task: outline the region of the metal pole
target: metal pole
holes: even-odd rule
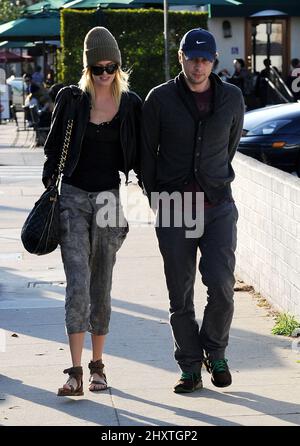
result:
[[[45,38],[43,41],[43,72],[44,82],[46,79],[48,60],[48,44],[46,44]]]
[[[96,26],[104,26],[104,20],[103,7],[102,9],[100,2],[97,6],[96,13]]]
[[[253,69],[254,75],[256,72],[256,54],[257,50],[256,45],[256,37],[257,33],[256,26],[257,26],[256,24],[252,24],[252,42],[253,48],[252,46],[253,58]]]
[[[267,41],[267,58],[270,62],[271,50],[271,39],[270,37],[272,33],[272,22],[268,22],[266,23]]]
[[[164,43],[165,63],[165,79],[166,81],[170,79],[170,75],[169,58],[169,48],[168,29],[168,0],[164,0]]]

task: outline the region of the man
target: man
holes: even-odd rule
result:
[[[32,75],[32,81],[37,85],[41,87],[44,81],[44,77],[42,73],[42,68],[41,66],[37,66],[36,70]]]
[[[31,74],[27,73],[26,73],[23,75],[23,79],[25,83],[25,95],[31,94],[30,93],[30,88],[33,83],[32,81],[32,77]]]
[[[163,261],[170,302],[170,319],[175,345],[175,356],[182,373],[174,388],[175,393],[186,393],[202,388],[201,369],[203,361],[211,375],[213,384],[218,387],[225,387],[231,384],[231,376],[225,355],[233,313],[233,296],[236,238],[237,210],[232,197],[230,183],[235,178],[231,163],[240,139],[244,112],[244,102],[240,89],[221,80],[211,71],[217,54],[215,40],[212,34],[202,29],[192,29],[182,38],[178,54],[182,72],[174,79],[151,90],[146,99],[143,110],[142,129],[142,179],[152,208],[157,208],[157,199],[151,200],[158,193],[180,193],[185,203],[185,194],[192,194],[192,205],[189,211],[194,215],[199,213],[196,205],[198,197],[204,194],[204,231],[202,235],[191,238],[186,237],[186,225],[163,226],[158,216],[159,225],[156,230]],[[208,300],[200,330],[196,320],[193,301],[198,247],[201,253],[199,268],[203,282],[207,288]],[[161,204],[158,214],[165,207]]]

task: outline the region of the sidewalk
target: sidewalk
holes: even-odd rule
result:
[[[64,294],[65,280],[59,249],[47,256],[37,257],[25,252],[20,241],[20,229],[35,200],[43,190],[39,176],[42,160],[42,151],[33,151],[27,157],[26,149],[14,149],[14,165],[8,156],[10,148],[6,146],[2,135],[5,126],[5,138],[12,141],[14,128],[10,124],[0,127],[0,165],[6,163],[11,166],[12,179],[7,167],[0,166],[0,327],[5,334],[6,350],[0,353],[1,368],[0,381],[0,425],[55,426],[195,426],[300,425],[300,371],[299,356],[291,349],[292,339],[272,335],[273,320],[264,309],[259,307],[250,293],[238,291],[235,295],[235,312],[227,354],[233,377],[233,384],[225,389],[217,389],[210,381],[210,375],[203,371],[204,390],[187,395],[175,395],[171,388],[180,375],[173,357],[172,333],[168,324],[168,300],[162,262],[153,227],[134,227],[133,222],[127,239],[119,252],[114,274],[112,294],[112,317],[104,358],[110,389],[98,394],[87,391],[88,373],[87,365],[90,359],[89,335],[87,337],[83,356],[85,396],[77,398],[58,398],[55,391],[66,381],[62,371],[71,365],[64,325]],[[205,290],[198,275],[196,285],[195,302],[198,318],[202,317],[205,300]],[[21,166],[23,156],[31,161],[18,173],[17,165]],[[137,186],[129,185],[129,197],[139,193]]]

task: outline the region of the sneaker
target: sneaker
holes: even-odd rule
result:
[[[175,393],[190,393],[196,390],[199,390],[203,388],[202,380],[201,377],[201,373],[182,372],[182,374],[179,380],[175,385],[173,389]]]
[[[225,387],[230,386],[232,382],[232,378],[227,364],[227,359],[211,360],[210,361],[207,357],[204,361],[204,363],[208,372],[212,374],[211,380],[213,384],[217,387]]]

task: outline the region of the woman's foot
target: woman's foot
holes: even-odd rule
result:
[[[101,358],[100,360],[94,361],[90,361],[89,365],[88,366],[90,370],[89,386],[89,390],[94,392],[106,390],[108,388],[106,376],[104,372],[104,363],[103,365]]]
[[[57,395],[60,396],[80,396],[84,394],[83,389],[83,371],[81,366],[76,366],[78,367],[72,367],[63,371],[63,373],[68,374],[69,374],[69,377],[67,381],[62,388],[59,388],[58,391]]]

